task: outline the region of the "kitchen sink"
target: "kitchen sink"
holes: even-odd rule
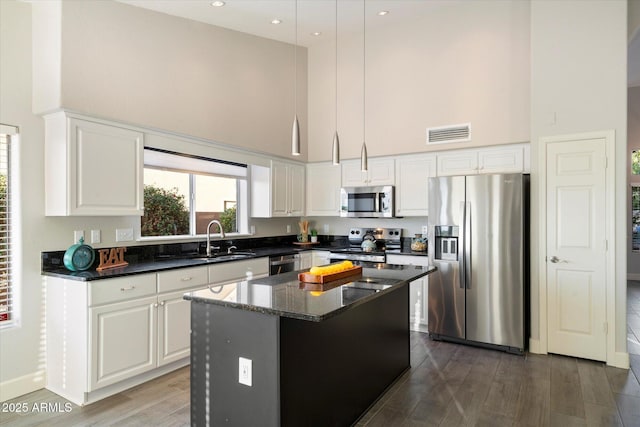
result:
[[[209,257],[198,257],[193,259],[209,262],[218,262],[234,260],[238,260],[256,257],[255,253],[241,252],[236,252],[229,254],[219,254],[213,255]]]

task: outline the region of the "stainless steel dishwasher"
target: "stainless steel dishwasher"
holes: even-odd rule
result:
[[[292,255],[272,256],[270,258],[270,275],[274,275],[298,270],[300,269],[300,254],[290,254]]]

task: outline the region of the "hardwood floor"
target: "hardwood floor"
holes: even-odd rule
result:
[[[632,369],[626,370],[608,367],[601,363],[561,356],[528,354],[524,357],[488,350],[430,340],[426,334],[411,333],[412,368],[363,416],[357,426],[532,426],[640,426],[640,282],[636,281],[628,285],[628,349],[630,353]],[[8,403],[26,403],[30,411],[25,414],[0,412],[0,426],[189,426],[189,371],[188,367],[85,407],[77,407],[44,389],[13,400]],[[33,404],[52,403],[51,408],[60,408],[61,412],[32,412]],[[65,403],[71,405],[68,412],[63,411]]]

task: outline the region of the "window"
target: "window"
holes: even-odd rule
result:
[[[248,228],[247,223],[247,166],[219,160],[192,156],[146,147],[145,152],[144,185],[144,202],[145,210],[141,222],[141,237],[162,236],[182,236],[206,234],[206,229],[211,220],[217,219],[222,223],[225,233],[246,233]],[[219,233],[218,229],[213,227],[212,232]]]
[[[632,251],[640,251],[640,186],[632,185],[632,198],[631,196],[632,204]]]
[[[637,150],[632,152],[631,157],[631,174],[634,175],[640,175],[640,150]]]
[[[12,182],[10,171],[10,156],[11,136],[7,134],[0,134],[0,325],[6,325],[12,323],[13,319],[13,308],[14,304],[12,284],[11,257],[11,206],[10,191]]]

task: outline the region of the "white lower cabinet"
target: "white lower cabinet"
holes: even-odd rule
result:
[[[311,252],[302,252],[299,254],[300,258],[300,264],[299,269],[309,269],[312,267],[312,263],[313,257]]]
[[[269,257],[262,257],[232,262],[208,265],[208,273],[209,283],[214,284],[222,284],[251,279],[265,277],[269,275]]]
[[[206,286],[208,281],[207,265],[162,272],[83,282],[47,276],[47,388],[79,405],[93,402],[189,364],[190,346],[190,302],[183,299],[183,294]]]
[[[191,305],[190,301],[183,299],[184,291],[180,291],[172,293],[164,294],[158,297],[158,317],[157,321],[158,329],[158,346],[157,363],[159,367],[175,361],[188,357],[190,353],[190,309]]]
[[[325,265],[330,263],[330,255],[331,255],[330,251],[319,250],[315,250],[313,251],[312,252],[312,259],[311,266],[316,266]]]
[[[424,276],[423,278],[410,282],[409,309],[409,326],[411,330],[422,332],[428,332],[427,321],[428,323],[428,276]],[[424,256],[402,255],[387,254],[386,262],[390,264],[407,265],[413,265],[428,266],[428,257]]]
[[[91,338],[91,354],[89,392],[145,372],[154,369],[157,363],[157,299],[155,296],[135,300],[90,308]]]

